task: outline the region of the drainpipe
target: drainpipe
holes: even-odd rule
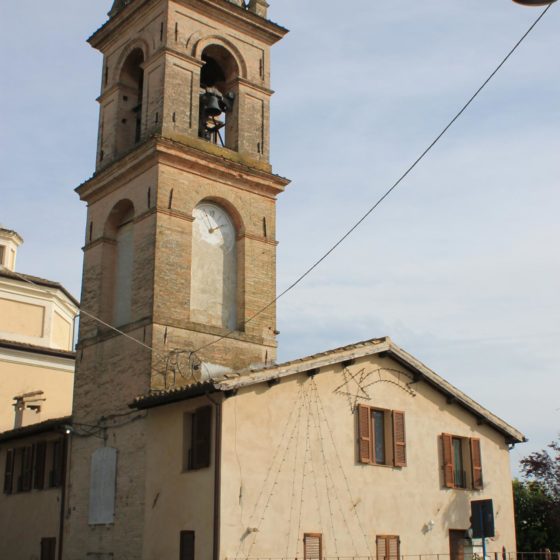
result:
[[[213,560],[219,560],[220,552],[221,508],[221,461],[222,439],[222,402],[215,402],[216,412],[215,454],[214,489],[214,503],[213,544]]]
[[[67,474],[68,454],[69,444],[68,446],[69,435],[65,429],[63,441],[63,448],[62,453],[63,457],[62,470],[62,480],[60,510],[59,528],[58,547],[58,560],[62,560],[63,544],[65,510],[66,494]]]

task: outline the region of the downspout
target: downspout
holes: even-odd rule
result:
[[[219,560],[220,554],[221,513],[221,463],[222,459],[221,455],[222,449],[222,402],[215,402],[216,410],[215,452],[214,489],[214,502],[213,541],[213,560]]]
[[[68,453],[69,448],[68,441],[70,436],[65,432],[63,439],[63,445],[62,456],[63,454],[62,471],[61,499],[60,508],[59,530],[58,543],[58,560],[62,560],[63,547],[64,527],[66,492],[67,477]]]

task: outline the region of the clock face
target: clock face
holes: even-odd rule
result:
[[[193,214],[195,221],[195,225],[202,240],[211,245],[217,247],[222,247],[225,253],[231,251],[235,243],[235,228],[231,219],[225,210],[215,204],[207,203],[202,203],[194,209]]]

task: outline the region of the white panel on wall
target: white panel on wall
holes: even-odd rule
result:
[[[92,455],[91,466],[90,496],[89,505],[89,525],[101,525],[112,524],[114,520],[116,484],[117,450],[113,448],[106,447],[97,449]]]

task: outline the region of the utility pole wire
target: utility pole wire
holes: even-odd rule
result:
[[[398,179],[337,242],[302,274],[274,299],[246,320],[243,325],[248,324],[276,303],[281,298],[296,287],[308,276],[340,246],[392,193],[428,154],[468,108],[505,64],[553,5],[549,4],[493,71],[453,118],[421,154]],[[204,345],[195,350],[194,353],[198,352],[211,346],[222,340],[230,337],[237,330],[231,330],[215,340]]]

